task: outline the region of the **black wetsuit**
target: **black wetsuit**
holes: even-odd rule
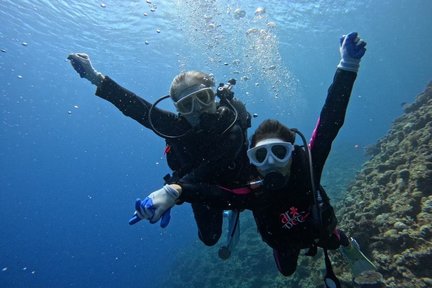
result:
[[[167,183],[179,183],[183,184],[203,182],[231,187],[237,181],[241,181],[240,172],[247,163],[246,151],[247,145],[246,129],[237,121],[229,131],[222,133],[231,124],[234,116],[233,112],[219,104],[218,113],[214,115],[209,115],[204,124],[193,129],[185,118],[179,116],[175,113],[159,109],[155,107],[152,111],[152,122],[158,132],[168,135],[184,135],[174,139],[165,137],[167,147],[166,151],[168,164],[173,171],[173,176],[167,179]],[[149,111],[152,104],[141,98],[119,85],[107,76],[96,91],[96,95],[112,103],[125,115],[132,118],[147,128],[154,131],[149,121]],[[202,203],[193,203],[192,206],[200,238],[206,245],[213,245],[218,241],[222,230],[223,210],[219,208],[211,208]],[[236,102],[239,108],[245,109],[243,104]]]
[[[304,150],[297,146],[292,156],[293,160],[289,179],[282,189],[274,191],[266,191],[262,188],[251,190],[247,193],[244,189],[227,189],[223,187],[203,184],[199,185],[182,185],[183,191],[181,199],[188,202],[193,202],[197,201],[206,203],[211,206],[227,209],[248,209],[252,210],[258,229],[263,240],[273,249],[276,262],[281,273],[285,275],[290,275],[295,271],[298,256],[300,249],[311,247],[316,239],[321,237],[313,223],[312,210],[314,199],[311,189],[308,165]],[[337,69],[333,82],[328,91],[327,97],[309,145],[311,151],[316,187],[320,187],[319,184],[323,168],[334,140],[344,122],[347,107],[357,73]],[[330,241],[326,244],[328,249],[336,249],[340,243],[331,234],[336,225],[333,210],[329,204],[325,204],[324,221],[328,226]],[[204,189],[205,194],[201,193]]]

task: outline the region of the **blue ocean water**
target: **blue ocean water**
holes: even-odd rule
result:
[[[219,82],[237,78],[236,94],[258,118],[254,119],[252,130],[263,120],[270,117],[279,119],[291,127],[298,127],[307,135],[311,134],[339,59],[338,40],[342,34],[357,30],[368,43],[367,53],[362,62],[345,123],[335,146],[357,153],[384,135],[394,119],[402,113],[403,103],[411,102],[432,78],[432,41],[427,38],[430,34],[432,2],[427,0],[305,1],[66,1],[30,0],[22,1],[0,0],[0,114],[0,287],[157,287],[173,267],[171,261],[177,253],[197,242],[196,229],[189,205],[173,208],[171,224],[165,229],[145,223],[130,227],[127,222],[132,213],[135,198],[142,197],[161,186],[162,176],[169,172],[163,155],[164,141],[126,117],[110,104],[94,96],[95,87],[75,73],[66,59],[70,52],[87,52],[96,68],[124,86],[151,101],[167,93],[172,78],[182,70],[196,69],[213,73]],[[246,11],[243,18],[236,9]]]

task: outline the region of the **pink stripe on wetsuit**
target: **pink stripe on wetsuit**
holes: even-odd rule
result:
[[[219,186],[218,187],[224,190],[232,193],[238,195],[244,195],[248,194],[252,192],[252,189],[249,187],[243,187],[231,189],[225,187]]]
[[[309,145],[309,149],[312,149],[314,146],[315,141],[317,133],[318,128],[320,125],[320,120],[321,120],[319,117],[316,125],[313,131],[310,141]]]

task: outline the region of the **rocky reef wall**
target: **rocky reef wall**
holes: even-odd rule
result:
[[[371,157],[363,166],[352,185],[348,189],[344,199],[338,203],[336,209],[340,225],[344,230],[357,239],[363,250],[374,262],[383,276],[387,287],[432,287],[432,81],[423,93],[417,96],[413,104],[405,106],[403,115],[394,122],[388,134],[367,150]],[[346,269],[339,272],[348,280],[349,276]]]

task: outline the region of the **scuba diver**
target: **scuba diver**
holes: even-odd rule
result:
[[[87,54],[75,53],[67,56],[73,67],[81,77],[88,80],[97,87],[96,95],[112,103],[125,115],[135,120],[145,127],[151,130],[166,141],[165,152],[168,164],[173,173],[164,177],[165,183],[196,183],[203,182],[221,185],[231,186],[242,180],[240,172],[247,163],[246,153],[248,145],[247,130],[250,126],[250,116],[243,103],[234,98],[234,93],[232,89],[235,84],[234,78],[225,84],[221,83],[215,93],[214,89],[215,83],[212,75],[197,71],[187,71],[176,76],[172,82],[169,95],[162,97],[153,104],[122,87],[109,77],[102,74],[94,69]],[[199,238],[206,245],[211,246],[217,243],[222,233],[223,209],[209,207],[200,203],[193,203],[192,208],[197,225]],[[171,97],[178,114],[158,108],[157,103]],[[170,220],[170,208],[161,215],[161,228],[166,227]],[[137,217],[129,223],[136,224],[141,218]],[[229,221],[238,221],[238,217],[233,219]],[[216,96],[221,100],[216,102]]]
[[[135,214],[156,223],[164,211],[183,201],[194,203],[204,203],[209,206],[226,209],[250,209],[253,213],[261,238],[271,247],[278,270],[285,276],[292,275],[296,270],[299,253],[303,249],[309,249],[306,255],[315,256],[318,247],[323,248],[325,258],[326,272],[324,279],[326,287],[340,287],[340,283],[333,271],[327,251],[337,249],[341,246],[347,256],[353,263],[352,267],[356,267],[354,277],[363,272],[377,269],[374,265],[365,257],[354,240],[348,237],[336,227],[337,221],[328,196],[320,184],[321,175],[332,144],[344,122],[346,111],[361,59],[366,51],[366,43],[358,37],[357,33],[353,32],[341,38],[340,43],[341,60],[338,66],[309,144],[301,132],[296,129],[290,129],[276,120],[267,120],[260,124],[252,137],[250,149],[246,152],[251,165],[245,171],[255,180],[233,189],[222,185],[211,185],[207,183],[177,183],[169,185],[152,193],[145,199],[135,205]],[[302,145],[293,145],[297,134],[302,138]]]

